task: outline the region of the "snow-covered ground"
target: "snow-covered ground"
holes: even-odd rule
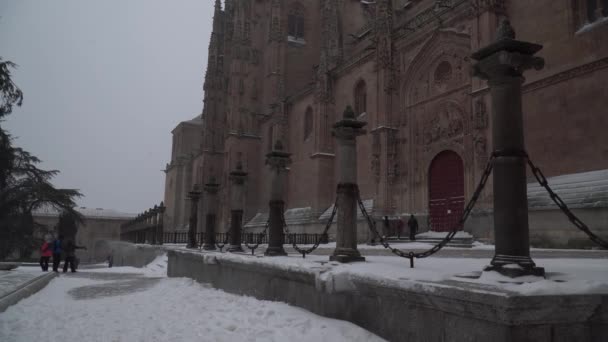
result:
[[[166,257],[160,257],[145,268],[120,267],[97,269],[82,269],[80,273],[62,275],[54,280],[41,291],[11,307],[0,315],[0,342],[60,341],[233,341],[383,341],[376,336],[348,322],[325,318],[286,304],[259,300],[249,297],[234,295],[206,287],[190,279],[166,277]]]

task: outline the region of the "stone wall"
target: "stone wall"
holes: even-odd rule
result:
[[[477,288],[470,283],[460,284],[420,283],[408,288],[401,288],[398,284],[366,278],[338,279],[323,277],[322,273],[307,269],[286,269],[278,264],[267,264],[256,260],[245,262],[233,257],[224,257],[216,253],[203,254],[184,251],[169,251],[168,276],[173,277],[189,277],[231,293],[251,296],[264,300],[280,301],[306,309],[323,316],[350,321],[391,341],[487,341],[500,342],[515,341],[546,342],[567,341],[596,342],[603,341],[608,331],[608,296],[592,295],[564,296],[518,296],[496,290]]]
[[[113,255],[114,266],[123,266],[142,267],[150,263],[157,257],[166,253],[166,248],[161,246],[139,245],[121,241],[105,240],[101,240],[96,243],[94,259],[99,261],[104,260],[111,254]]]

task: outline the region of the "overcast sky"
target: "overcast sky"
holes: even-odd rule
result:
[[[136,213],[160,202],[164,194],[164,168],[170,157],[171,145],[171,130],[181,121],[196,117],[202,110],[202,88],[213,13],[213,0],[0,0],[0,56],[19,65],[12,78],[24,92],[24,103],[3,124],[16,139],[15,143],[43,160],[42,167],[62,171],[53,181],[57,187],[79,189],[86,196],[79,201],[79,206],[107,208]]]

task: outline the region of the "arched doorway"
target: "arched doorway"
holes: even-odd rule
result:
[[[429,211],[431,230],[441,232],[450,231],[458,222],[464,210],[464,169],[463,162],[459,155],[455,152],[446,150],[439,153],[432,161],[429,170]]]

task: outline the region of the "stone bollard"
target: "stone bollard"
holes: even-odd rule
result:
[[[354,111],[349,105],[343,113],[343,119],[333,125],[333,130],[332,134],[336,137],[338,144],[338,160],[339,174],[337,192],[337,202],[338,206],[337,219],[337,227],[336,248],[330,258],[331,261],[347,262],[362,261],[366,260],[361,255],[357,248],[357,206],[358,202],[357,169],[357,160],[356,137],[367,133],[362,129],[366,124],[366,122],[356,120]]]
[[[227,252],[243,252],[241,244],[242,225],[243,215],[244,185],[246,179],[247,173],[243,171],[242,164],[239,160],[236,165],[236,169],[230,173],[230,180],[232,181],[231,202],[231,216],[230,239],[230,245]]]
[[[197,248],[196,234],[197,230],[198,218],[198,202],[200,198],[201,194],[200,188],[198,184],[195,184],[192,190],[188,194],[191,201],[191,210],[190,214],[188,236],[189,238],[187,248]]]
[[[267,154],[266,164],[270,166],[272,174],[272,181],[269,205],[269,216],[268,247],[264,254],[268,256],[282,256],[287,255],[283,247],[285,239],[283,221],[284,203],[283,196],[285,192],[285,184],[286,168],[291,162],[290,157],[290,153],[283,152],[283,147],[281,142],[277,141],[274,147],[274,150]]]
[[[515,33],[508,20],[503,19],[498,29],[496,42],[476,52],[471,56],[478,62],[474,65],[475,76],[487,80],[492,100],[492,131],[495,156],[493,174],[494,212],[495,256],[486,270],[495,270],[502,274],[513,277],[528,275],[544,276],[544,269],[536,267],[530,256],[526,175],[526,166],[522,106],[522,85],[524,81],[523,72],[531,68],[542,69],[544,65],[544,59],[534,56],[543,46],[515,40]],[[509,265],[519,265],[519,267],[504,267]]]
[[[218,192],[219,188],[219,184],[216,183],[215,177],[211,177],[208,183],[204,185],[204,190],[207,196],[206,199],[207,209],[205,227],[205,238],[203,248],[205,250],[216,250],[215,232],[215,228],[217,211],[217,200],[216,196]]]

